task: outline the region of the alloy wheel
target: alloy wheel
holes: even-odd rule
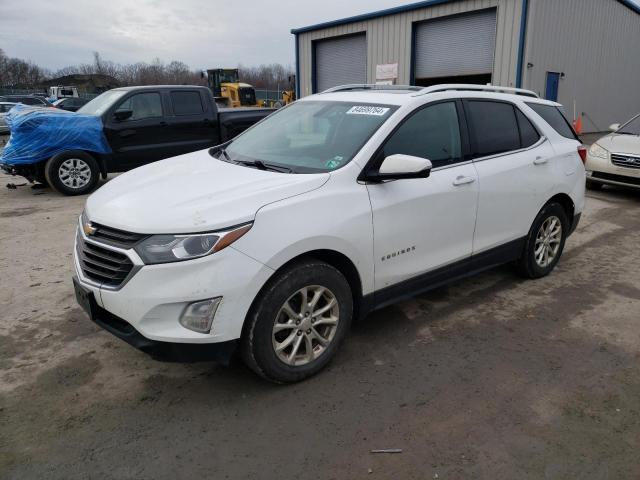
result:
[[[312,362],[325,353],[335,336],[339,320],[339,304],[334,293],[326,287],[315,285],[301,288],[286,300],[277,314],[272,331],[272,343],[275,353],[281,361],[290,366],[302,366]]]
[[[71,158],[64,161],[59,167],[58,174],[60,181],[66,186],[73,189],[79,189],[84,187],[90,183],[92,174],[89,165],[84,160],[76,158]]]
[[[562,238],[562,224],[559,218],[555,216],[549,216],[541,225],[536,236],[534,254],[535,260],[538,266],[544,268],[548,267],[555,259],[559,250]]]

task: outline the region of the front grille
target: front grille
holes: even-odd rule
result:
[[[240,87],[239,90],[240,101],[241,105],[256,105],[256,99],[255,90],[250,87]]]
[[[611,174],[600,172],[593,172],[592,177],[595,178],[599,178],[605,180],[609,180],[617,182],[635,185],[640,185],[640,178]]]
[[[614,165],[621,167],[640,169],[640,157],[628,155],[618,154],[611,154],[611,160]]]
[[[121,285],[133,269],[133,264],[127,255],[87,242],[79,235],[78,235],[76,248],[79,262],[84,276],[89,279],[108,287],[117,287]]]
[[[147,235],[129,232],[124,231],[91,222],[91,226],[95,228],[95,232],[91,235],[92,239],[99,241],[125,249],[132,248],[141,240],[147,237]]]

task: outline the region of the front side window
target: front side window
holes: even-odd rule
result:
[[[521,149],[520,135],[514,107],[509,103],[489,101],[472,100],[467,102],[466,107],[467,113],[471,126],[472,147],[474,151],[474,157],[483,157]]]
[[[461,141],[457,110],[454,102],[444,102],[425,107],[413,114],[392,134],[383,147],[382,158],[395,154],[404,154],[429,159],[435,168],[461,160]]]
[[[301,101],[279,110],[239,136],[228,145],[226,152],[232,161],[260,161],[288,168],[297,173],[328,172],[346,165],[397,108],[396,106],[372,104],[355,104],[350,102],[310,101]]]
[[[162,117],[162,107],[160,94],[156,92],[147,92],[133,95],[119,105],[116,111],[124,111],[131,110],[132,114],[126,121],[131,121],[151,118]]]

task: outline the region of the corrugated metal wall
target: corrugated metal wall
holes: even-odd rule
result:
[[[378,18],[298,34],[299,51],[300,96],[310,95],[312,91],[312,44],[314,40],[359,32],[367,32],[367,62],[368,82],[375,83],[376,64],[399,63],[399,68],[397,84],[410,84],[412,28],[414,22],[483,9],[497,7],[496,45],[493,75],[493,84],[508,86],[515,86],[517,56],[522,0],[462,0],[418,9]]]
[[[621,122],[640,112],[640,15],[615,0],[530,0],[523,77],[523,87],[532,89],[544,97],[547,71],[565,72],[559,86],[559,102],[564,104],[569,115],[573,116],[573,103],[575,99],[578,112],[584,112],[583,125],[585,131],[604,131],[610,123]],[[534,65],[527,69],[527,63]]]

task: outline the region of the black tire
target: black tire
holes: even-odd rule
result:
[[[303,380],[317,373],[329,363],[349,330],[353,314],[353,299],[349,284],[341,272],[330,265],[314,259],[309,259],[292,265],[276,275],[260,293],[247,317],[241,344],[242,357],[247,366],[263,378],[276,383],[290,383]],[[273,343],[274,325],[278,320],[281,307],[293,297],[300,289],[310,286],[318,286],[326,288],[335,298],[338,304],[337,309],[339,317],[333,338],[318,357],[303,365],[289,365],[279,358]],[[289,332],[293,337],[295,330],[297,326]],[[313,347],[323,348],[317,344]]]
[[[524,277],[531,279],[540,278],[549,274],[555,267],[561,257],[567,236],[570,227],[566,211],[559,203],[552,202],[545,205],[538,214],[533,223],[526,240],[522,255],[517,264],[519,273]],[[557,251],[548,265],[541,266],[536,260],[536,240],[543,224],[552,217],[557,218],[560,222],[561,226],[560,239]]]
[[[602,183],[586,180],[586,188],[589,190],[597,191],[602,189],[603,185]]]
[[[95,189],[99,181],[100,171],[97,161],[90,155],[83,151],[66,151],[54,156],[45,163],[44,174],[48,185],[58,192],[64,195],[79,195],[88,193]],[[69,176],[65,177],[61,174],[61,167],[66,161],[71,161],[73,166],[73,160],[76,160],[75,165],[82,167],[82,171],[79,168],[69,174],[76,177],[70,178]],[[88,167],[88,180],[86,176],[87,172],[84,166]],[[79,185],[74,188],[73,183]],[[81,172],[85,176],[80,176]]]

